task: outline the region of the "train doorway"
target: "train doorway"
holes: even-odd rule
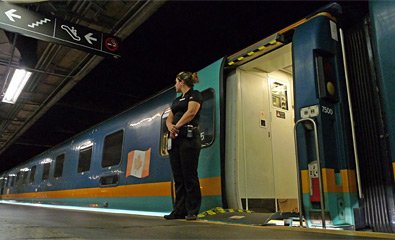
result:
[[[297,206],[297,173],[294,138],[293,133],[294,120],[292,66],[292,46],[289,44],[281,48],[239,67],[229,74],[226,80],[226,132],[225,169],[227,198],[229,207],[234,208],[252,210],[256,212],[298,211]]]

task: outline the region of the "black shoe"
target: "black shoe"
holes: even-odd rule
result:
[[[179,215],[173,214],[175,213],[171,213],[167,215],[164,215],[164,218],[167,220],[182,219],[186,218],[184,217],[186,216]]]
[[[188,220],[196,220],[197,218],[198,217],[194,214],[187,214],[189,215],[185,216],[185,219]]]

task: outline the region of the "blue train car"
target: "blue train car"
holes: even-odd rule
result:
[[[340,24],[339,19],[348,19],[338,4],[332,4],[297,22],[226,58],[219,59],[198,72],[200,82],[195,87],[203,93],[204,100],[200,125],[202,144],[198,173],[200,178],[203,198],[201,212],[216,207],[248,209],[260,212],[299,212],[308,227],[328,227],[348,229],[370,228],[376,231],[394,232],[394,190],[395,160],[390,156],[394,149],[391,93],[394,86],[391,76],[395,74],[388,63],[393,61],[393,50],[388,44],[395,33],[389,30],[393,20],[395,3],[375,1],[370,4],[369,15],[363,15],[351,24]],[[164,212],[171,212],[174,192],[167,150],[167,131],[165,123],[171,101],[176,97],[174,89],[168,89],[138,105],[91,128],[1,175],[0,184],[1,198],[7,200]]]
[[[26,201],[84,206],[93,206],[126,209],[166,212],[172,210],[172,176],[165,143],[167,138],[165,123],[170,103],[175,96],[174,90],[170,89],[149,100],[88,130],[48,151],[41,154],[25,164],[8,172],[8,181],[2,190],[4,199],[17,199]],[[202,131],[203,147],[199,171],[202,184],[203,198],[203,206],[222,205],[221,198],[219,163],[211,160],[216,156],[212,149],[216,148],[214,140],[216,127],[212,120],[215,116],[215,109],[214,102],[215,92],[213,88],[206,88],[202,82],[202,92],[205,102],[205,107],[202,111]],[[202,78],[206,70],[201,70]]]

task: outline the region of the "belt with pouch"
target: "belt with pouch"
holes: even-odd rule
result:
[[[199,128],[196,126],[191,125],[187,124],[189,125],[185,125],[179,129],[179,131],[178,135],[182,137],[192,138],[194,135],[193,131]]]
[[[196,133],[194,135],[193,131],[197,130],[198,128],[197,126],[189,125],[184,125],[184,126],[180,128],[178,133],[178,137],[185,138],[192,138]],[[168,139],[167,150],[171,150],[172,148],[172,139],[169,137]]]

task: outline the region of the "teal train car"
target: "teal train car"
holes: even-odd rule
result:
[[[204,99],[200,126],[202,145],[198,171],[203,198],[201,212],[217,207],[252,210],[259,212],[298,212],[306,227],[350,229],[369,229],[382,232],[395,232],[394,191],[395,161],[393,157],[395,137],[394,107],[391,103],[391,95],[395,90],[393,62],[395,54],[391,42],[394,37],[395,3],[390,1],[372,1],[366,11],[351,20],[338,4],[334,3],[238,52],[215,62],[198,71],[199,82],[194,88],[201,91]],[[171,102],[177,95],[172,87],[132,108],[77,135],[21,165],[2,173],[0,180],[1,199],[29,202],[145,211],[168,212],[172,210],[174,191],[167,150],[167,131],[165,124]]]

